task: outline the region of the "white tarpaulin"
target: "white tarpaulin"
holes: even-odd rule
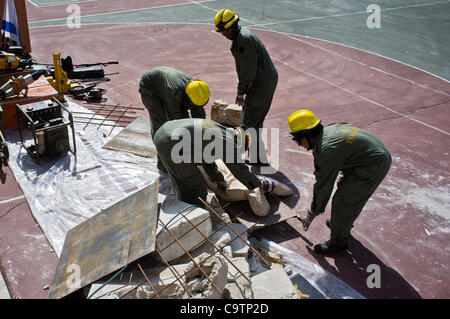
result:
[[[61,253],[66,234],[69,230],[95,215],[111,204],[150,184],[158,178],[159,174],[156,168],[156,158],[143,157],[124,152],[109,150],[102,148],[105,144],[124,128],[115,127],[111,133],[112,126],[100,126],[93,124],[86,125],[75,122],[76,149],[76,157],[71,152],[53,159],[42,158],[39,164],[35,163],[21,144],[18,129],[9,129],[3,131],[10,152],[9,165],[17,181],[22,189],[33,214],[59,258]],[[74,103],[68,103],[68,109],[72,112],[90,112],[84,108]],[[70,142],[72,143],[71,130],[69,129]],[[115,124],[105,120],[104,124]],[[101,123],[97,120],[92,123]]]

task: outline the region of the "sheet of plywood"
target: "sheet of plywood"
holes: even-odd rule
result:
[[[67,234],[53,282],[49,294],[49,298],[61,298],[96,281],[155,250],[157,219],[158,181],[140,190],[103,210],[98,214],[70,230]]]
[[[149,119],[142,117],[138,117],[130,124],[103,146],[107,149],[127,152],[138,155],[153,158],[157,156],[157,152],[151,136],[151,127]]]

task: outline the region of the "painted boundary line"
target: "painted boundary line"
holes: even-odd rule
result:
[[[186,2],[174,4],[165,5],[150,7],[136,9],[132,9],[120,11],[107,12],[103,13],[99,13],[87,15],[83,15],[79,17],[81,18],[108,15],[125,13],[142,11],[145,10],[157,9],[162,8],[173,7],[186,5],[190,5],[194,3],[189,2]],[[62,20],[66,20],[66,18],[55,18],[57,19],[40,20],[36,21],[32,21],[32,23],[38,23],[56,21]],[[200,2],[213,2],[216,0],[204,0]],[[93,1],[97,1],[95,0],[90,0]]]
[[[401,117],[406,118],[410,120],[425,126],[429,128],[433,129],[450,136],[450,133],[447,132],[422,121],[411,118],[401,113],[381,104],[351,91],[339,85],[322,78],[321,77],[300,69],[282,60],[272,56],[271,57],[275,60],[291,68],[307,75],[314,78],[324,82],[330,85],[340,89],[348,93],[366,101],[400,116]],[[198,2],[192,1],[200,6],[215,12],[217,12],[217,10],[208,7],[200,4]],[[247,19],[241,17],[241,19],[253,24],[254,25],[258,25]],[[267,28],[268,30],[273,32],[277,32],[277,31]],[[293,37],[287,36],[291,38]]]
[[[69,0],[52,3],[36,4],[31,0],[26,0],[34,6],[39,8],[43,7],[47,7],[63,5],[67,5],[81,3],[85,3],[98,1],[96,0],[81,0],[73,1]]]
[[[314,20],[331,18],[338,17],[354,15],[359,14],[366,14],[369,12],[365,11],[358,11],[360,12],[355,12],[338,14],[326,16],[315,17],[309,18],[305,18],[292,20],[288,20],[276,22],[258,24],[254,24],[246,27],[252,27],[253,25],[264,26],[271,25],[288,23],[295,22],[311,21]],[[419,7],[427,6],[431,5],[440,4],[450,3],[450,1],[441,1],[439,2],[427,3],[414,5],[386,8],[380,8],[380,11],[391,11],[395,10],[412,8]]]
[[[1,199],[0,204],[8,203],[14,201],[21,199],[23,199],[26,197],[23,195],[20,196],[8,199],[2,200]]]

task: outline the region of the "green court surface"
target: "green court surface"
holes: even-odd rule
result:
[[[187,1],[168,5],[152,7],[149,0],[149,8],[142,9],[117,11],[112,13],[94,14],[81,10],[81,24],[170,23],[189,23],[212,24],[216,12],[224,7],[229,8],[240,16],[242,25],[258,29],[310,37],[335,42],[381,55],[410,65],[450,81],[450,37],[448,33],[450,29],[450,1],[402,0],[375,1],[359,0],[336,1],[330,0],[304,1],[233,0],[225,1],[210,1]],[[66,25],[67,19],[63,18],[30,22],[30,28]],[[32,0],[36,5],[50,5],[54,3],[80,3],[80,1],[44,0]],[[367,21],[372,21],[379,12],[379,27],[369,28]],[[368,10],[369,5],[377,5],[380,11]]]

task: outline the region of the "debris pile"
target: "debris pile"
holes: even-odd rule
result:
[[[167,219],[171,218],[174,222],[163,223],[164,227],[159,228],[156,244],[159,256],[154,255],[147,260],[143,260],[141,264],[148,264],[143,269],[138,262],[138,267],[122,274],[121,278],[108,282],[101,280],[93,284],[89,294],[95,293],[95,298],[123,298],[142,299],[155,298],[186,299],[239,299],[272,298],[298,298],[295,288],[283,268],[284,263],[282,256],[260,248],[255,249],[248,240],[248,230],[245,225],[231,221],[228,215],[217,203],[213,195],[209,193],[208,200],[211,213],[199,208],[189,211],[189,205],[171,198],[165,198],[161,207],[160,218]],[[249,257],[252,257],[253,268],[256,262],[258,270],[252,274]],[[173,211],[178,211],[185,223],[173,216]],[[274,289],[280,290],[274,296]],[[272,282],[266,289],[267,282]],[[264,276],[260,274],[268,272]]]

